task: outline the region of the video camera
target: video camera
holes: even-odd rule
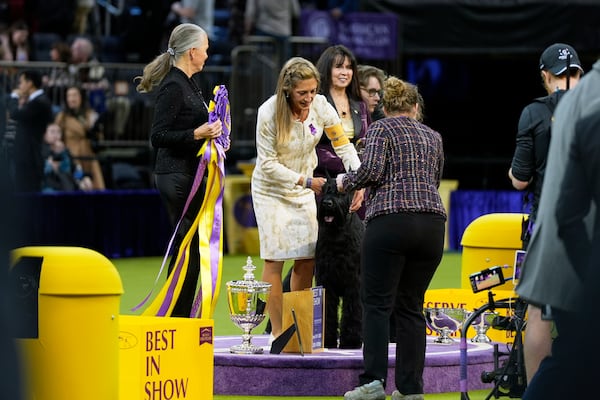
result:
[[[474,294],[488,289],[489,302],[476,311],[476,313],[497,308],[506,308],[512,310],[507,316],[496,316],[491,324],[494,329],[506,330],[515,332],[514,341],[507,351],[503,352],[499,350],[499,345],[494,343],[494,369],[490,371],[482,371],[481,378],[482,383],[495,383],[493,388],[486,400],[493,396],[497,399],[501,396],[507,396],[511,398],[520,398],[526,389],[526,378],[523,355],[522,337],[525,326],[526,302],[518,298],[501,300],[494,300],[494,295],[490,289],[501,285],[508,281],[515,281],[519,279],[521,270],[521,264],[525,255],[524,251],[518,250],[515,254],[515,263],[512,277],[505,278],[503,270],[506,266],[495,266],[473,273],[468,277]]]
[[[495,266],[488,269],[473,273],[469,277],[471,287],[473,292],[477,293],[481,291],[490,289],[497,286],[504,284],[506,281],[503,274],[502,266]]]

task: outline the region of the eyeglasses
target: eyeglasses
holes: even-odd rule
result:
[[[381,98],[383,94],[383,91],[374,89],[368,89],[361,87],[361,90],[363,90],[367,92],[369,97],[375,97],[376,95],[380,97]]]

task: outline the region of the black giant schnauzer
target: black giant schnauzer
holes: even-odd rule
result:
[[[360,253],[364,231],[364,223],[355,212],[349,213],[353,193],[342,193],[338,192],[335,178],[329,178],[323,188],[318,206],[317,215],[319,230],[315,257],[316,267],[315,276],[317,285],[322,285],[325,289],[325,328],[324,347],[329,348],[340,348],[353,349],[362,347],[362,310],[359,291]],[[341,302],[341,315],[339,312]]]

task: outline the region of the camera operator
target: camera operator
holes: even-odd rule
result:
[[[525,205],[531,208],[528,220],[524,220],[522,236],[523,249],[527,249],[537,214],[546,168],[548,150],[550,143],[552,120],[555,108],[566,91],[577,84],[583,71],[578,55],[573,47],[562,43],[555,43],[544,50],[539,60],[540,74],[547,96],[537,98],[523,109],[519,120],[515,151],[508,174],[515,189],[525,191]],[[552,342],[552,326],[549,308],[539,304],[530,304],[528,308],[528,321],[525,342],[525,362],[528,382],[534,374],[543,358],[550,354]]]

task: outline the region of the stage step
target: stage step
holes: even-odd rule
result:
[[[214,353],[214,394],[224,395],[272,396],[340,396],[358,384],[358,377],[362,370],[362,350],[346,350],[326,349],[321,352],[303,355],[297,354],[285,354],[273,355],[269,354],[268,335],[255,335],[252,340],[253,344],[263,347],[264,354],[248,355],[232,354],[229,350],[230,346],[241,343],[241,336],[215,336]],[[424,377],[425,393],[460,392],[460,362],[459,339],[453,344],[438,344],[433,342],[434,337],[428,337]],[[492,384],[482,384],[480,377],[483,371],[493,371],[493,344],[473,343],[469,341],[467,353],[467,390],[492,389]],[[394,380],[394,357],[396,344],[390,343],[389,354],[388,384],[386,390],[389,394],[395,389]]]

